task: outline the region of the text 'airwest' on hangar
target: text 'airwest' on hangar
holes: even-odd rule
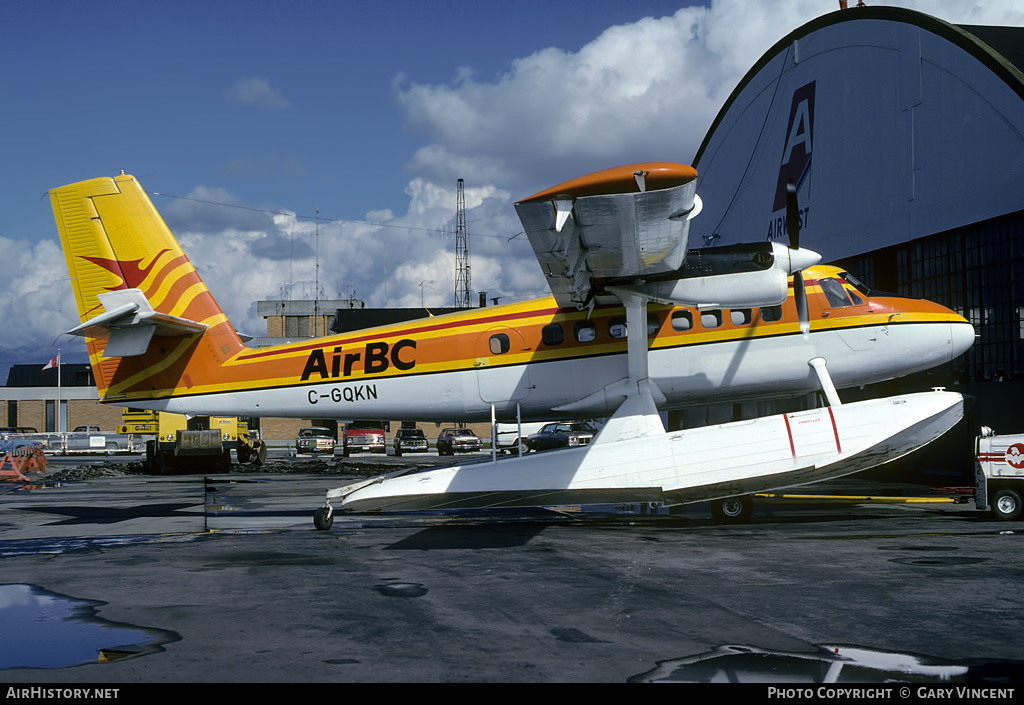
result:
[[[1024,432],[1024,79],[1024,28],[956,26],[922,13],[897,8],[871,7],[836,11],[804,25],[774,45],[743,78],[718,115],[694,159],[705,211],[692,222],[691,242],[724,245],[764,238],[786,240],[784,187],[789,179],[798,185],[802,246],[821,252],[824,262],[837,262],[874,289],[934,300],[958,311],[972,322],[979,337],[968,355],[946,367],[864,392],[870,395],[948,384],[978,400],[952,441],[969,452],[970,439],[984,423],[1004,433]]]

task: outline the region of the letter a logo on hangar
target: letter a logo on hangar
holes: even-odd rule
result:
[[[786,184],[791,181],[799,187],[807,174],[811,162],[814,120],[815,81],[794,90],[777,185],[772,212],[785,208],[786,202]]]

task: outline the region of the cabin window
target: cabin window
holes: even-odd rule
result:
[[[591,321],[582,321],[576,323],[574,326],[574,333],[575,337],[578,342],[590,342],[596,339],[596,327]]]
[[[609,335],[614,339],[622,339],[627,337],[628,329],[626,319],[622,317],[609,319],[608,328]],[[647,336],[652,337],[656,335],[660,329],[661,322],[658,316],[654,314],[648,314],[647,319]]]
[[[504,354],[510,350],[510,341],[508,335],[502,333],[491,335],[489,342],[489,348],[491,353],[495,355]]]
[[[648,314],[647,319],[647,336],[650,337],[656,336],[661,326],[661,320],[656,314]]]
[[[764,307],[760,308],[760,316],[762,321],[768,323],[780,321],[782,317],[782,305],[775,305],[777,306]]]
[[[671,323],[673,330],[680,331],[687,331],[693,328],[693,317],[691,312],[686,310],[678,310],[671,313]]]
[[[864,300],[853,290],[847,289],[847,292],[851,299],[854,305],[860,305],[864,304]]]
[[[849,307],[851,303],[842,285],[838,280],[829,278],[819,280],[819,284],[828,301],[831,308],[843,307]]]
[[[711,329],[720,327],[722,323],[722,314],[721,310],[706,310],[701,312],[701,324],[704,329]]]
[[[730,311],[730,320],[733,325],[749,325],[752,320],[752,311],[749,309],[734,309]]]
[[[560,324],[550,324],[542,327],[542,344],[549,346],[556,346],[561,344],[564,340],[564,334]]]
[[[625,318],[617,317],[609,320],[608,325],[608,334],[614,339],[622,339],[627,337],[627,327]]]

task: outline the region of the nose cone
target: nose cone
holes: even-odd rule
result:
[[[961,322],[950,323],[950,337],[951,359],[955,359],[971,348],[975,341],[975,332],[972,325],[964,318]]]

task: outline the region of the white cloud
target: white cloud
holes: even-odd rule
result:
[[[44,240],[34,244],[21,240],[16,241],[0,236],[0,281],[5,282],[0,293],[0,318],[8,329],[16,329],[20,340],[34,344],[47,344],[52,342],[63,332],[77,325],[79,321],[64,257],[55,240]]]
[[[408,129],[424,133],[431,142],[415,153],[408,168],[428,180],[446,182],[459,175],[474,183],[497,183],[521,198],[566,179],[601,168],[640,161],[657,160],[690,161],[720,107],[745,73],[773,44],[804,23],[838,8],[837,3],[820,0],[790,0],[786,2],[750,2],[746,0],[717,0],[708,7],[685,7],[672,15],[609,28],[576,53],[551,47],[512,61],[507,71],[494,82],[481,82],[464,68],[452,84],[419,85],[397,77],[394,89]],[[966,3],[953,0],[894,2],[959,24],[1024,24],[1024,13],[1015,2]]]
[[[266,79],[255,77],[247,77],[239,80],[225,91],[225,96],[229,101],[238,105],[271,108],[283,108],[288,107],[289,103],[278,90],[272,88]]]

